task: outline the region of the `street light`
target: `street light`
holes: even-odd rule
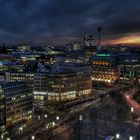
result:
[[[31,136],[31,140],[35,140],[35,136]]]
[[[83,120],[83,116],[81,115],[79,115],[79,120],[82,121]]]
[[[1,139],[5,138],[4,137],[3,133],[1,136]]]
[[[56,120],[59,120],[60,119],[58,115],[56,118]]]
[[[52,122],[52,126],[55,126],[55,122]]]
[[[49,128],[47,124],[46,129],[48,129]]]
[[[18,129],[21,131],[24,129],[21,127]]]
[[[47,118],[47,114],[46,115],[45,113],[44,118]]]
[[[132,106],[131,108],[131,112],[134,112],[134,108]]]
[[[134,140],[132,136],[129,136],[129,140]]]
[[[120,138],[120,134],[116,134],[116,139],[119,139]]]

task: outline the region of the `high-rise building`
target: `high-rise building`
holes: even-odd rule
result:
[[[91,57],[97,53],[97,49],[98,51],[96,44],[95,46],[95,41],[93,37],[93,36],[90,35],[89,37],[85,32],[84,37],[84,47],[83,47],[85,62],[87,63]]]
[[[92,35],[90,35],[88,36],[85,32],[84,37],[84,46],[95,46],[95,40]]]
[[[3,123],[3,125],[5,120],[5,123],[6,128],[12,127],[13,126],[17,124],[17,123],[21,123],[21,124],[28,120],[32,118],[32,88],[25,83],[23,82],[7,82],[5,83],[0,83],[0,91],[1,99],[0,97],[1,103],[0,101],[1,106],[0,111],[1,109],[0,115],[1,123]]]

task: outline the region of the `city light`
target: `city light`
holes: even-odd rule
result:
[[[0,3],[0,11],[1,16],[0,25],[0,113],[0,140],[27,140],[25,139],[36,140],[38,139],[43,140],[61,140],[66,139],[81,140],[92,139],[97,140],[101,139],[108,140],[140,140],[140,46],[140,22],[139,18],[140,8],[140,0],[116,1],[100,1],[94,0],[64,1],[58,2],[50,0],[43,1],[37,0],[33,2],[13,1],[5,1]]]
[[[46,113],[44,116],[46,119],[48,117]]]
[[[3,133],[2,135],[1,133],[1,139],[5,138],[4,137]]]
[[[55,126],[55,122],[52,122],[52,126]]]
[[[35,140],[35,136],[31,136],[31,140]]]
[[[134,112],[134,108],[132,106],[131,108],[131,112]]]
[[[82,121],[83,120],[83,116],[81,115],[79,115],[79,120]]]
[[[120,138],[120,134],[116,134],[116,139],[119,139]]]
[[[59,116],[58,117],[57,115],[56,120],[59,120]]]
[[[129,136],[129,140],[134,140],[132,136]]]

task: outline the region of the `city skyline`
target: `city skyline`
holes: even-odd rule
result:
[[[98,24],[101,24],[103,28],[103,44],[140,44],[139,33],[140,29],[139,24],[140,23],[139,16],[140,8],[139,1],[135,0],[131,1],[131,0],[124,1],[118,0],[119,1],[109,0],[89,0],[85,1],[81,0],[75,1],[74,0],[70,1],[58,0],[53,1],[49,0],[45,1],[46,0],[39,1],[35,0],[29,1],[31,0],[17,1],[18,0],[12,1],[7,1],[2,0],[0,3],[1,8],[0,9],[1,16],[0,27],[0,34],[1,42],[12,43],[19,43],[23,42],[33,44],[51,42],[57,44],[66,43],[72,40],[81,40],[82,36],[85,32],[94,36],[95,40],[97,40],[97,30]]]

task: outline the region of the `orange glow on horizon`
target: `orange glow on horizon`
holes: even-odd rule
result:
[[[137,35],[129,35],[131,36],[127,36],[116,39],[107,41],[105,41],[105,44],[140,44],[140,34],[139,36]]]

